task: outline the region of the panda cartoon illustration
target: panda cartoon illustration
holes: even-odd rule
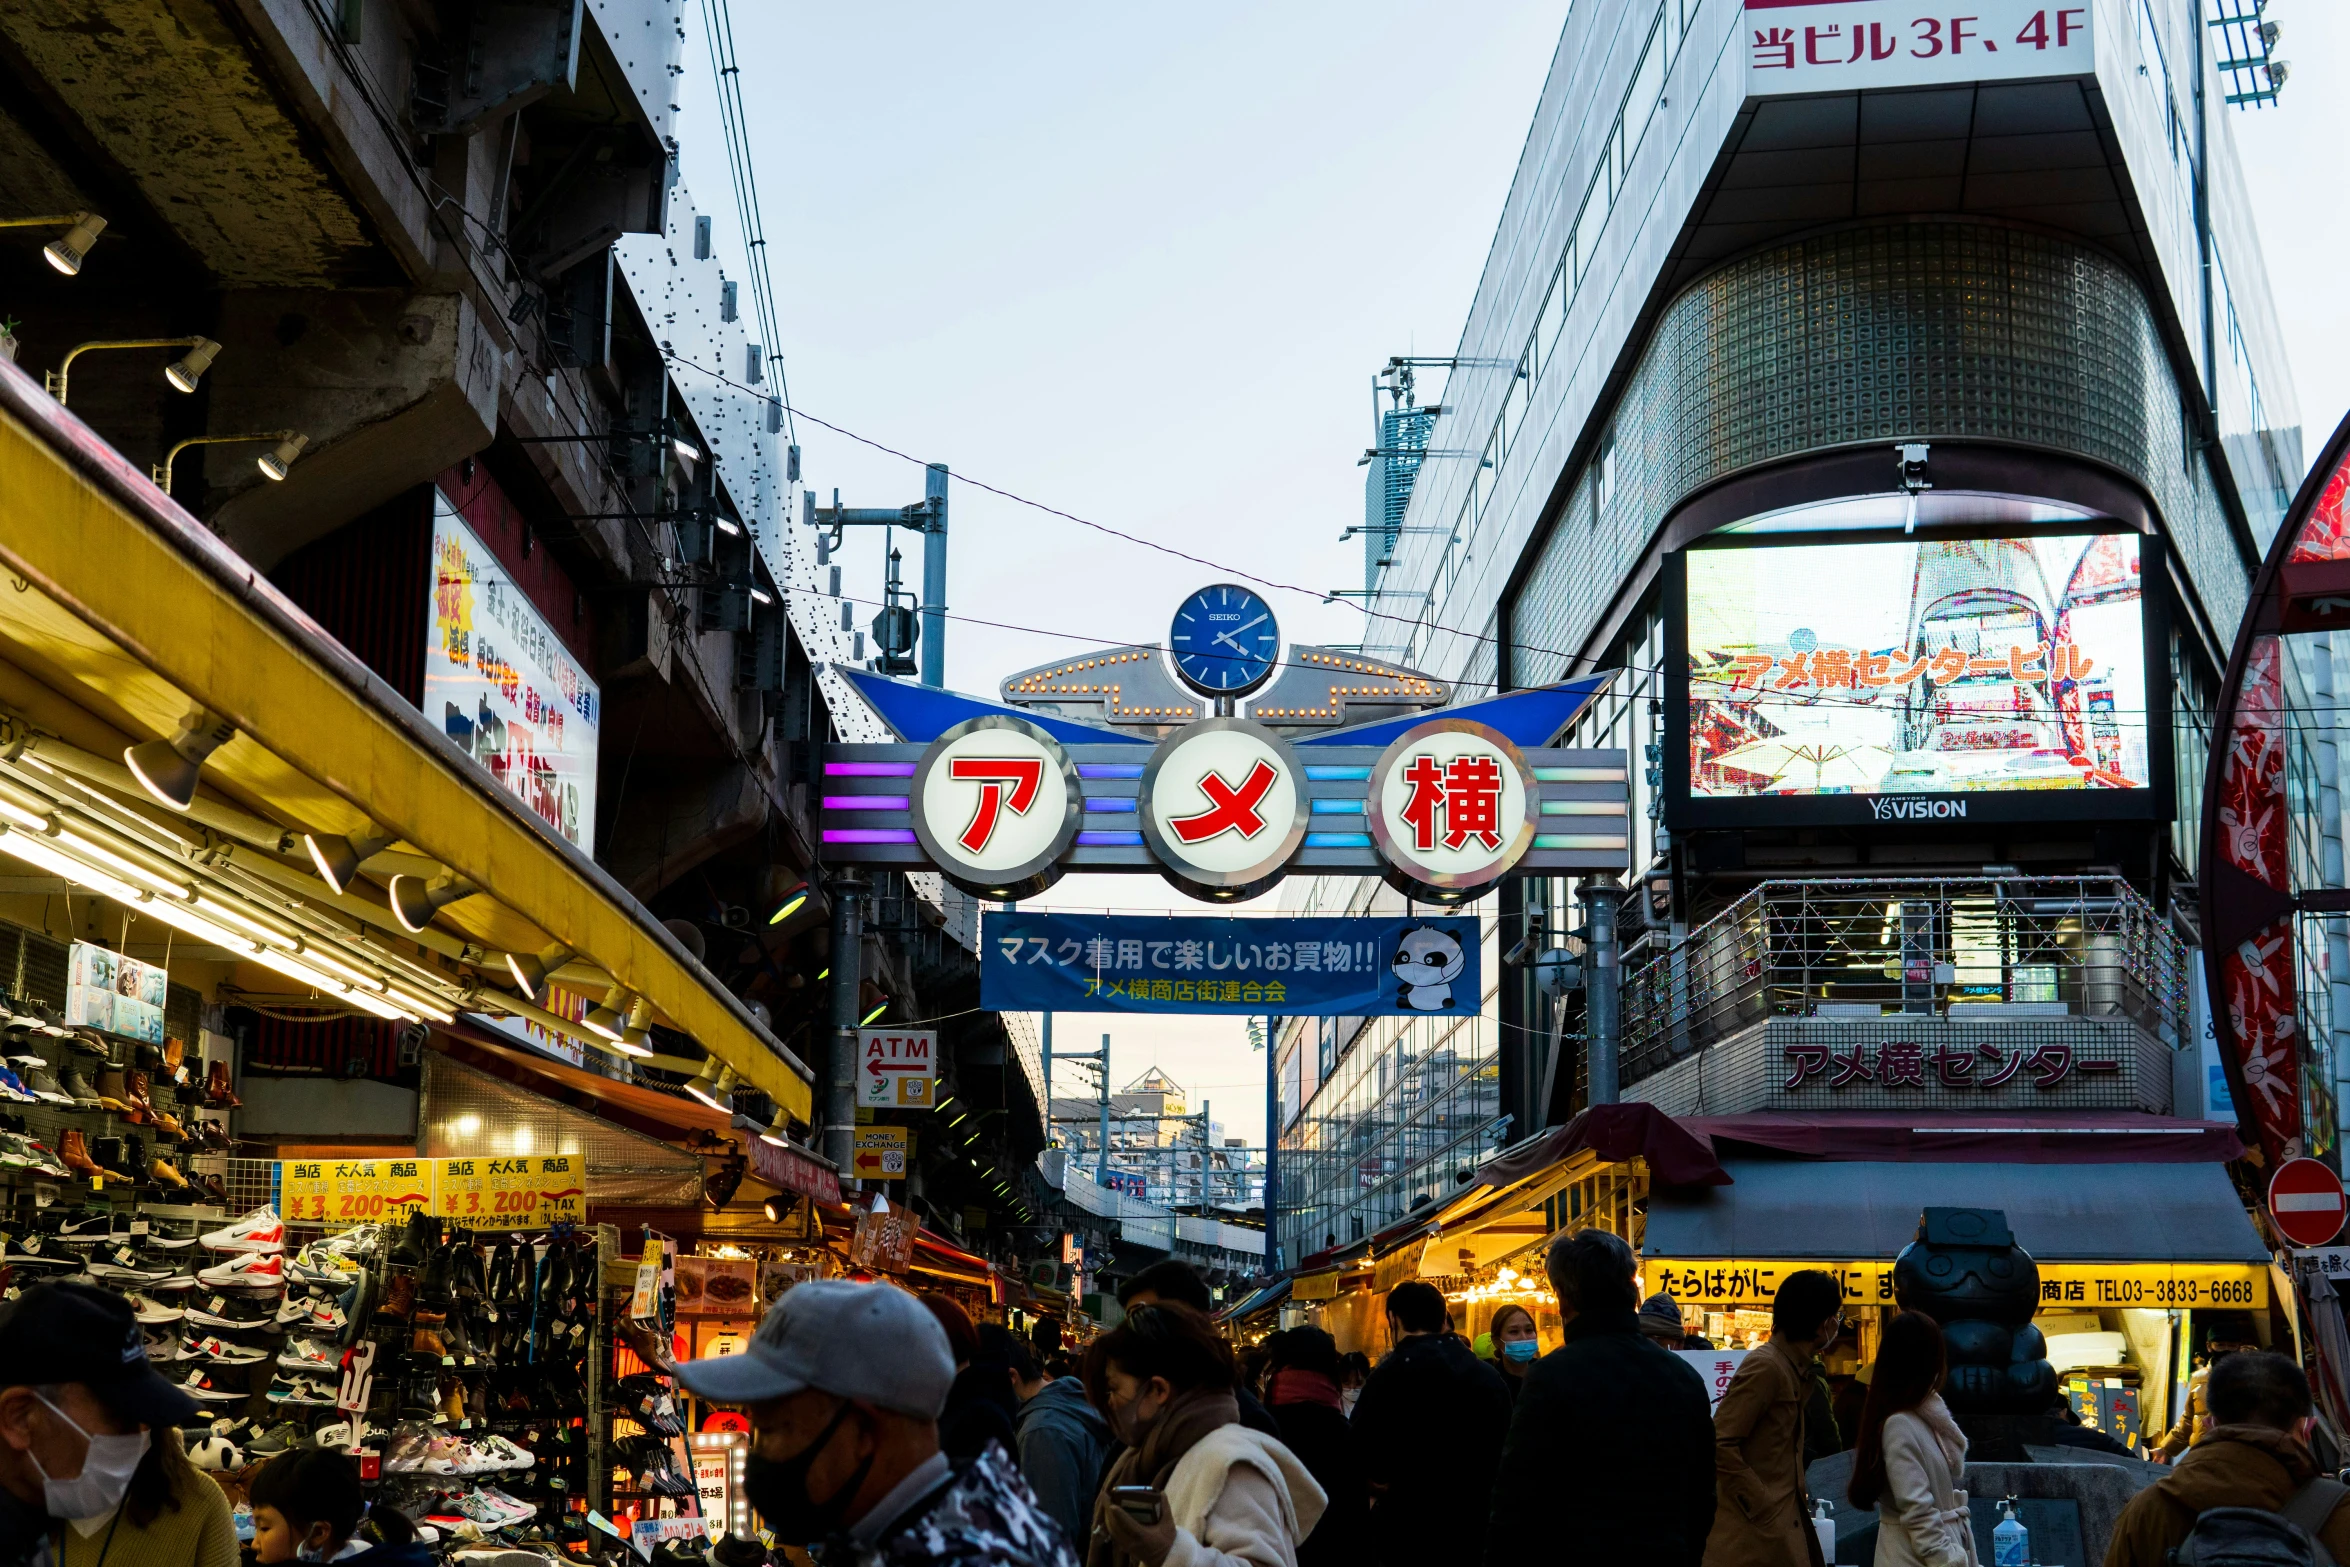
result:
[[[1407,1011],[1436,1012],[1452,1008],[1451,982],[1459,976],[1465,965],[1463,950],[1457,938],[1443,928],[1417,924],[1401,934],[1390,970],[1400,983],[1399,1001]]]

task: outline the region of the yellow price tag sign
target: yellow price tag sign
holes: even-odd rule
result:
[[[409,1212],[433,1207],[433,1173],[430,1160],[398,1159],[282,1161],[279,1166],[279,1213],[287,1222],[343,1229],[365,1223],[403,1222]]]
[[[442,1158],[436,1161],[434,1213],[450,1223],[477,1230],[522,1230],[540,1228],[560,1221],[585,1222],[583,1161],[576,1155]]]

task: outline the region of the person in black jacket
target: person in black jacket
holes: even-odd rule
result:
[[[1587,1228],[1553,1242],[1545,1261],[1564,1324],[1565,1345],[1537,1361],[1518,1399],[1492,1492],[1491,1518],[1481,1554],[1489,1567],[1640,1562],[1645,1567],[1700,1567],[1715,1511],[1715,1436],[1707,1388],[1696,1370],[1642,1336],[1637,1323],[1636,1260],[1620,1237]]]
[[[1339,1386],[1340,1356],[1329,1332],[1305,1325],[1277,1335],[1267,1402],[1281,1429],[1280,1438],[1327,1494],[1326,1508],[1311,1534],[1297,1546],[1298,1567],[1357,1567],[1368,1558],[1368,1495],[1357,1450],[1358,1435],[1343,1412]]]
[[[1168,1303],[1187,1305],[1213,1320],[1214,1312],[1208,1287],[1196,1270],[1182,1260],[1170,1258],[1143,1269],[1122,1287],[1118,1296],[1121,1309]],[[1273,1416],[1246,1385],[1235,1385],[1234,1392],[1243,1426],[1280,1440],[1281,1432]]]
[[[1372,1560],[1397,1567],[1421,1567],[1430,1562],[1476,1561],[1484,1555],[1484,1525],[1490,1488],[1510,1420],[1511,1400],[1498,1372],[1478,1359],[1451,1328],[1443,1296],[1432,1286],[1415,1278],[1395,1286],[1387,1300],[1388,1322],[1396,1347],[1373,1371],[1357,1403],[1352,1422],[1371,1495]]]

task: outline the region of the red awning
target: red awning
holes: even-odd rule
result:
[[[434,1029],[432,1045],[467,1065],[549,1099],[661,1141],[679,1142],[700,1128],[722,1135],[730,1133],[732,1116],[690,1098],[645,1085],[625,1083],[538,1054],[524,1047],[488,1038],[485,1031],[463,1022]]]
[[[1646,1102],[1592,1106],[1567,1123],[1484,1165],[1477,1173],[1477,1185],[1508,1186],[1587,1149],[1608,1162],[1624,1162],[1636,1157],[1646,1160],[1652,1182],[1667,1186],[1729,1185],[1733,1178],[1721,1167],[1713,1147],[1694,1121],[1677,1121]]]
[[[810,1197],[820,1203],[838,1204],[842,1199],[837,1175],[831,1168],[798,1149],[778,1147],[754,1136],[747,1145],[750,1173],[764,1184]]]
[[[2029,1113],[1918,1111],[1774,1112],[1680,1119],[1679,1128],[1726,1154],[1759,1150],[1824,1161],[1955,1162],[2070,1164],[2223,1163],[2243,1156],[2244,1147],[2233,1124],[2179,1119],[2129,1111],[2088,1111]]]

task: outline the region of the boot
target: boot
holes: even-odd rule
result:
[[[410,1213],[400,1242],[393,1248],[388,1260],[395,1267],[422,1269],[435,1258],[440,1246],[440,1227],[438,1219],[421,1209],[413,1209]]]
[[[83,1134],[79,1128],[67,1127],[61,1130],[57,1152],[60,1163],[75,1174],[87,1178],[101,1178],[104,1173],[92,1159]]]
[[[152,1160],[148,1170],[149,1177],[159,1185],[175,1190],[186,1190],[189,1184],[170,1161],[159,1155]]]
[[[106,1180],[136,1185],[134,1177],[129,1174],[125,1159],[125,1139],[121,1137],[102,1137],[89,1142],[89,1157]]]
[[[131,1069],[125,1072],[125,1091],[122,1097],[128,1108],[126,1119],[134,1125],[147,1125],[153,1120],[153,1108],[150,1093],[150,1075],[146,1070]]]
[[[214,1060],[209,1065],[205,1093],[206,1103],[214,1108],[225,1109],[241,1108],[242,1101],[233,1091],[230,1081],[228,1063],[224,1060]]]
[[[102,1068],[98,1075],[97,1093],[101,1107],[116,1114],[128,1116],[131,1110],[127,1095],[126,1076],[122,1068],[109,1065]]]
[[[146,1138],[126,1134],[122,1139],[122,1155],[111,1165],[135,1183],[146,1181],[150,1161]]]
[[[165,1042],[162,1053],[162,1076],[175,1085],[183,1084],[186,1080],[184,1042],[176,1038],[168,1038]]]
[[[378,1321],[405,1322],[410,1320],[414,1313],[417,1280],[412,1272],[390,1271],[385,1280],[384,1296],[375,1314]]]

